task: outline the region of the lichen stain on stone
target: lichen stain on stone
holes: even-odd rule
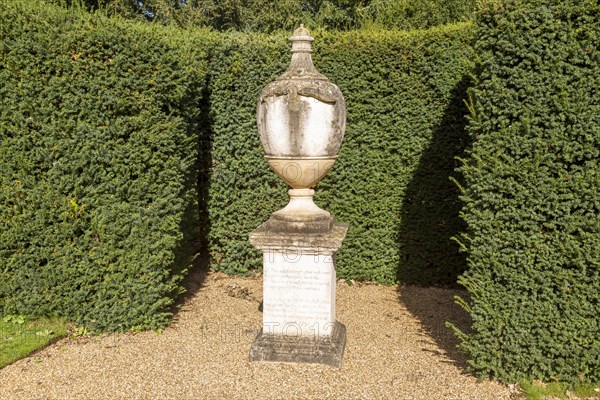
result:
[[[292,59],[287,70],[262,90],[257,105],[257,120],[262,142],[268,156],[336,156],[339,151],[345,130],[346,115],[344,98],[339,88],[326,77],[317,71],[312,61],[310,43],[313,39],[309,36],[298,36],[296,31],[292,39]],[[279,107],[269,107],[269,103],[274,103],[283,96],[284,110]],[[333,111],[327,111],[325,105],[333,107]],[[304,99],[313,99],[313,103]]]

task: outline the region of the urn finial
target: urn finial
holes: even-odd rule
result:
[[[294,53],[303,52],[312,53],[311,43],[314,39],[309,32],[302,23],[299,28],[295,30],[292,36],[288,39],[292,44],[291,52]]]

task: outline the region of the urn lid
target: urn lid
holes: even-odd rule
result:
[[[294,31],[292,37],[289,38],[289,41],[292,42],[292,53],[297,52],[305,50],[311,53],[311,47],[310,43],[315,39],[310,35],[310,32],[305,28],[302,23],[299,28]],[[308,42],[308,46],[305,45],[306,42]]]

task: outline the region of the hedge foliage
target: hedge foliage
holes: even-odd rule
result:
[[[454,156],[461,154],[466,144],[463,116],[466,112],[463,101],[467,83],[464,78],[469,66],[472,29],[469,24],[457,24],[420,31],[394,31],[314,32],[313,57],[317,68],[341,88],[347,104],[347,130],[338,160],[331,171],[317,187],[315,202],[351,227],[337,258],[339,277],[385,282],[454,283],[465,262],[451,238],[462,230],[462,223],[458,217],[460,205],[457,190],[449,178],[456,166]],[[290,59],[288,35],[232,34],[223,37],[214,52],[209,67],[212,172],[208,191],[209,247],[215,268],[230,273],[245,273],[261,266],[262,258],[248,243],[248,233],[287,203],[287,188],[270,170],[264,159],[255,121],[256,101],[261,89],[286,69]]]
[[[468,252],[468,270],[460,280],[470,293],[469,309],[473,323],[471,333],[461,335],[473,370],[511,383],[519,379],[600,381],[600,8],[595,0],[519,0],[493,3],[484,10],[480,18],[475,49],[478,55],[477,80],[471,95],[473,112],[468,130],[474,141],[462,170],[465,180],[462,215],[469,227],[462,239]]]
[[[110,15],[118,15],[131,19],[181,27],[209,27],[219,31],[272,32],[284,30],[289,32],[303,23],[311,29],[349,30],[375,26],[386,29],[420,29],[434,26],[471,20],[475,10],[476,0],[281,0],[146,0],[142,1],[124,0],[46,0],[68,7],[82,7],[90,10],[99,9]]]
[[[0,215],[0,314],[63,315],[92,329],[116,330],[159,327],[168,320],[174,296],[179,293],[182,274],[192,261],[193,246],[189,243],[197,234],[196,172],[198,132],[201,116],[198,108],[205,83],[207,45],[198,41],[182,42],[176,32],[90,14],[82,14],[28,1],[2,1],[0,5]]]
[[[261,256],[249,245],[247,234],[287,202],[286,189],[265,163],[255,124],[255,101],[262,87],[286,68],[290,58],[287,35],[216,34],[201,30],[184,31],[58,8],[43,2],[1,0],[0,17],[0,152],[0,314],[62,315],[91,329],[114,330],[161,327],[170,318],[172,301],[181,290],[180,281],[200,249],[209,250],[214,267],[230,273],[244,273],[261,266]],[[319,68],[343,89],[348,103],[348,129],[339,162],[320,186],[316,201],[352,227],[339,261],[341,277],[387,282],[452,283],[465,264],[449,239],[460,231],[457,194],[448,177],[455,167],[453,157],[465,147],[462,97],[466,86],[464,76],[469,63],[470,25],[461,24],[414,32],[367,31],[343,33],[316,32],[315,60]]]

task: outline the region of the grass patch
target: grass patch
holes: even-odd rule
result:
[[[0,369],[17,360],[27,356],[33,352],[46,346],[58,338],[66,336],[68,325],[64,319],[60,318],[42,318],[29,320],[28,318],[20,315],[10,315],[0,319]]]
[[[564,400],[579,399],[600,399],[600,383],[594,384],[586,384],[582,383],[574,385],[574,386],[567,383],[559,382],[546,383],[539,381],[523,381],[520,385],[524,397],[528,400],[535,400],[558,399]]]

